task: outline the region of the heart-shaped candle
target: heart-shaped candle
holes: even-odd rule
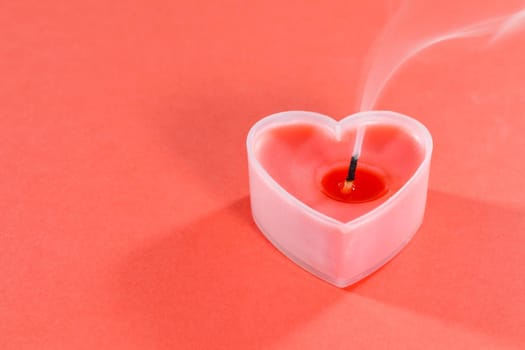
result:
[[[348,117],[338,122],[326,116],[312,112],[290,111],[266,117],[253,126],[248,135],[247,142],[252,213],[255,221],[266,237],[281,251],[299,265],[321,278],[339,287],[344,287],[354,283],[377,269],[389,260],[410,240],[421,224],[425,207],[432,146],[432,136],[420,122],[401,114],[385,111],[362,112]],[[346,193],[342,189],[358,128],[364,128],[365,134],[352,192]]]

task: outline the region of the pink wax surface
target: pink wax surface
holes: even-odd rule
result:
[[[322,177],[335,167],[348,164],[351,154],[356,132],[352,129],[342,132],[339,141],[335,137],[334,131],[321,125],[306,123],[294,122],[271,127],[258,138],[255,149],[255,155],[268,174],[288,192],[310,207],[341,222],[346,222],[356,218],[379,206],[406,183],[414,173],[424,158],[424,151],[414,136],[394,125],[371,124],[367,126],[361,155],[358,166],[367,166],[382,174],[388,192],[374,200],[361,203],[344,203],[330,198],[323,193],[321,185]]]

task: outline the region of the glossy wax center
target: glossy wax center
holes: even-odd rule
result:
[[[385,180],[383,176],[377,172],[367,167],[359,166],[357,168],[354,182],[351,190],[346,193],[342,190],[346,179],[348,168],[339,166],[329,170],[323,177],[321,181],[321,185],[323,193],[332,199],[343,202],[350,203],[360,203],[374,200],[387,193],[387,188]]]

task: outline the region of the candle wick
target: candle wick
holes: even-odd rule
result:
[[[356,137],[354,142],[353,155],[350,162],[348,173],[343,186],[341,190],[342,193],[347,194],[354,189],[354,183],[357,165],[358,160],[360,156],[366,127],[365,125],[359,125],[356,132]]]
[[[352,156],[349,167],[346,179],[345,180],[344,184],[341,190],[344,193],[349,193],[352,189],[353,191],[353,185],[355,178],[356,171],[359,155],[356,154]]]
[[[348,173],[346,179],[346,181],[353,181],[355,180],[355,176],[357,165],[359,155],[353,155],[350,162]]]

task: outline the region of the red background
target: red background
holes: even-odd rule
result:
[[[251,125],[268,114],[291,109],[313,110],[339,119],[356,111],[363,68],[371,45],[398,5],[392,1],[143,1],[3,1],[0,10],[0,349],[150,349],[273,348],[277,349],[370,348],[519,348],[525,345],[525,280],[523,276],[525,236],[524,152],[525,148],[525,67],[524,32],[514,34],[481,51],[479,39],[442,43],[425,51],[401,67],[379,100],[378,108],[394,110],[416,117],[430,128],[435,144],[427,211],[422,229],[398,256],[375,274],[347,289],[337,289],[295,266],[262,237],[251,220],[244,139]],[[458,3],[428,2],[429,12],[467,16],[473,8],[491,13],[512,8],[516,2],[499,2],[491,6],[472,1]]]

